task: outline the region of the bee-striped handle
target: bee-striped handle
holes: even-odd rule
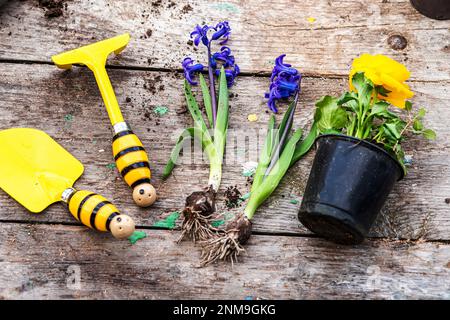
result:
[[[113,138],[112,148],[115,162],[118,170],[126,182],[133,190],[133,198],[138,205],[145,207],[151,205],[156,199],[156,191],[150,183],[151,173],[147,154],[140,140],[132,131],[128,129],[115,134]]]
[[[133,188],[142,183],[150,183],[151,172],[149,168],[149,163],[147,154],[139,138],[130,130],[118,132],[113,138],[113,153],[117,168],[122,176],[130,187]]]
[[[69,210],[74,217],[83,224],[95,230],[106,232],[108,231],[112,233],[114,237],[121,239],[128,238],[134,232],[135,228],[134,222],[128,215],[121,215],[116,207],[104,197],[93,192],[82,190],[68,189],[70,193],[64,201],[67,203]]]

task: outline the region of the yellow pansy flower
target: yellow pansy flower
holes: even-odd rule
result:
[[[352,81],[353,75],[358,72],[364,72],[365,76],[369,79],[376,85],[382,85],[386,90],[391,91],[386,97],[379,94],[378,98],[386,101],[399,108],[405,108],[405,101],[413,96],[414,94],[404,82],[409,78],[410,73],[404,65],[384,55],[371,55],[366,53],[353,60],[352,67],[349,76],[349,82],[350,90],[355,91]]]

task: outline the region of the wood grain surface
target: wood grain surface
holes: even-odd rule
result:
[[[372,1],[234,1],[100,1],[66,0],[60,16],[50,17],[37,1],[11,1],[0,9],[0,128],[31,127],[46,131],[85,165],[85,172],[74,186],[100,193],[115,203],[122,212],[131,215],[148,237],[132,245],[89,230],[78,224],[61,204],[54,204],[40,214],[31,214],[0,190],[0,298],[58,298],[62,299],[151,298],[243,298],[332,299],[337,298],[394,299],[449,298],[450,184],[450,56],[450,22],[430,20],[417,13],[406,0]],[[412,72],[409,84],[416,94],[412,101],[416,107],[423,106],[429,110],[424,124],[437,132],[437,141],[429,142],[414,138],[405,143],[406,152],[413,160],[408,176],[396,185],[368,240],[359,246],[338,246],[318,238],[300,225],[296,217],[314,155],[314,150],[294,166],[275,192],[258,211],[254,219],[254,235],[238,267],[222,263],[203,269],[197,269],[198,251],[191,243],[174,244],[179,231],[160,230],[161,222],[183,208],[185,196],[194,190],[203,188],[208,179],[208,166],[198,151],[192,154],[187,150],[170,178],[162,182],[161,173],[181,129],[193,125],[185,109],[180,62],[186,54],[201,59],[204,53],[188,42],[188,34],[196,23],[212,23],[228,19],[234,31],[230,45],[243,72],[231,91],[230,128],[222,185],[219,196],[219,212],[236,213],[244,208],[245,202],[233,209],[226,208],[223,193],[226,187],[235,186],[245,195],[251,186],[242,173],[242,163],[256,161],[259,147],[269,116],[264,98],[269,82],[268,76],[276,56],[286,52],[286,60],[304,73],[300,100],[294,124],[308,131],[316,100],[327,93],[337,95],[347,89],[347,75],[351,59],[364,52],[385,54],[405,64]],[[92,74],[84,68],[75,67],[70,71],[61,71],[51,64],[50,55],[122,33],[129,32],[133,39],[123,53],[108,60],[108,71],[124,115],[149,152],[153,183],[157,188],[160,199],[151,209],[136,208],[131,197],[131,191],[114,168],[111,152],[112,130]],[[71,270],[80,270],[81,287],[75,289],[67,285]],[[170,111],[160,117],[155,110],[160,105]],[[259,116],[256,122],[247,121],[249,113]],[[247,142],[243,136],[255,137]]]
[[[228,264],[220,264],[202,268],[196,268],[199,254],[192,244],[184,242],[180,245],[174,245],[178,234],[168,231],[148,231],[148,237],[132,246],[125,242],[118,242],[110,237],[92,233],[81,227],[56,225],[0,224],[0,249],[2,253],[0,280],[0,297],[10,299],[14,298],[27,299],[127,299],[131,298],[148,299],[188,298],[209,299],[244,299],[248,297],[255,299],[350,299],[354,298],[377,299],[448,299],[450,290],[450,249],[448,244],[369,241],[359,246],[337,246],[321,239],[298,237],[253,235],[248,246],[246,255],[241,257],[239,265],[233,268]]]

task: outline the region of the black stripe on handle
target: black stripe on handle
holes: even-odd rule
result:
[[[90,193],[92,194],[89,194],[83,198],[84,199],[80,202],[77,212],[77,217],[80,222],[81,222],[81,214],[82,208],[86,201],[90,198],[96,194],[94,193]]]
[[[133,134],[133,131],[131,130],[124,130],[126,131],[122,131],[114,135],[112,140],[113,142],[117,139],[121,137],[126,135]]]
[[[90,216],[90,224],[93,229],[98,230],[96,226],[95,227],[95,222],[96,216],[99,210],[104,206],[108,204],[111,204],[111,202],[107,201],[103,201],[98,204],[97,205],[93,210]]]
[[[70,194],[66,202],[69,207],[70,203],[70,202],[72,198],[78,191],[79,190],[76,190]]]
[[[114,218],[115,217],[121,214],[117,212],[112,212],[114,213],[111,213],[107,219],[106,224],[106,228],[109,232],[110,230],[110,224],[111,222]]]
[[[130,188],[131,187],[133,189],[137,186],[144,183],[150,183],[150,179],[148,178],[142,178],[144,179],[140,179],[131,184]]]
[[[130,147],[123,150],[118,153],[117,154],[114,158],[114,159],[116,162],[119,158],[128,153],[136,151],[144,151],[146,150],[142,147],[140,146],[136,146],[134,147]]]
[[[148,161],[143,161],[141,162],[137,162],[130,165],[126,167],[120,172],[123,177],[130,171],[137,168],[141,168],[145,167],[149,168],[149,164]]]

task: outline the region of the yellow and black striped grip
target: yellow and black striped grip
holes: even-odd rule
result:
[[[67,202],[69,210],[74,217],[83,224],[93,229],[100,231],[110,231],[110,224],[114,217],[120,214],[117,208],[105,198],[102,196],[89,191],[81,190],[77,190],[71,194]]]
[[[112,145],[113,153],[116,165],[117,168],[127,184],[133,189],[137,186],[143,183],[150,183],[151,173],[149,166],[149,162],[147,154],[139,138],[130,130],[122,131],[114,135]]]

